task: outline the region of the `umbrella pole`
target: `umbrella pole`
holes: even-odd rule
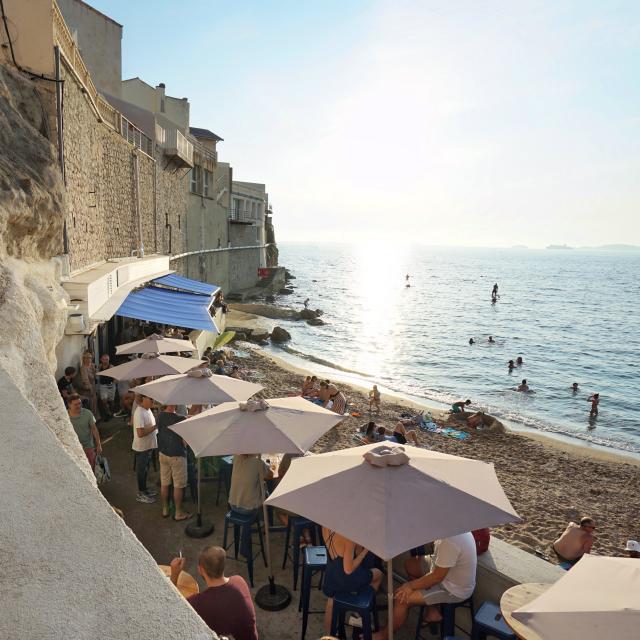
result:
[[[199,457],[197,459],[197,515],[196,522],[187,525],[185,531],[186,535],[193,538],[203,538],[212,534],[214,530],[214,524],[202,519],[201,506],[201,461]]]
[[[388,636],[389,640],[393,640],[394,635],[393,622],[393,606],[394,602],[393,581],[393,570],[392,559],[387,561],[387,575],[388,607]]]
[[[275,584],[272,567],[268,514],[268,508],[265,502],[266,498],[265,491],[263,461],[260,459],[259,471],[260,475],[260,483],[262,499],[263,516],[265,531],[265,538],[267,562],[267,568],[269,576],[269,584],[262,587],[257,591],[255,598],[256,604],[261,608],[268,611],[280,611],[287,607],[291,601],[291,595],[287,588],[281,585]]]

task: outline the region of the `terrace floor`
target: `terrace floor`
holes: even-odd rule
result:
[[[197,557],[202,547],[211,544],[222,545],[223,528],[226,509],[226,494],[221,494],[219,507],[215,505],[217,482],[203,483],[202,496],[204,517],[216,526],[212,535],[203,539],[190,538],[185,533],[185,523],[178,523],[169,518],[162,519],[160,501],[150,505],[139,503],[135,500],[136,484],[131,448],[131,432],[124,419],[113,419],[108,423],[100,423],[100,430],[104,444],[104,453],[110,465],[112,480],[101,487],[102,493],[111,504],[123,511],[126,522],[158,564],[167,564],[181,552],[187,560],[186,571],[197,579],[201,589],[206,587],[197,572]],[[285,610],[278,612],[267,612],[256,606],[257,623],[260,639],[265,640],[292,640],[300,638],[302,614],[298,612],[299,587],[292,595],[292,602]],[[292,590],[292,566],[289,560],[285,570],[281,570],[283,555],[284,533],[278,532],[271,535],[272,553],[274,559],[276,582]],[[322,614],[311,614],[306,635],[307,640],[316,640],[324,635]],[[254,596],[257,590],[267,582],[267,570],[259,556],[254,563],[254,575],[255,587],[251,591]],[[394,636],[400,640],[414,639],[417,619],[415,610],[410,617],[406,627]],[[245,564],[227,556],[226,575],[238,574],[248,579]],[[326,599],[320,590],[314,589],[311,598],[311,610],[324,609]],[[151,468],[149,474],[149,486],[153,487],[159,480],[159,473]],[[461,610],[457,621],[467,629],[469,625]],[[185,502],[185,509],[195,513],[195,506],[190,500]],[[440,636],[432,636],[426,628],[421,637],[427,640]],[[379,593],[380,604],[386,603],[386,593]],[[385,618],[387,612],[381,612],[381,621]]]

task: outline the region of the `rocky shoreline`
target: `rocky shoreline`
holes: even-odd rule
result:
[[[484,460],[495,465],[496,472],[508,497],[523,519],[523,523],[495,528],[492,534],[531,553],[541,553],[554,561],[551,544],[570,522],[588,514],[596,519],[598,525],[593,553],[600,555],[624,555],[623,549],[627,539],[640,537],[638,518],[640,511],[640,465],[631,459],[599,456],[596,452],[574,448],[568,449],[512,432],[498,429],[478,431],[465,429],[449,415],[439,410],[432,410],[431,415],[437,423],[470,433],[465,440],[457,440],[440,433],[417,431],[421,445],[441,452]],[[235,348],[240,349],[242,357],[235,358],[248,377],[266,387],[261,395],[265,398],[283,396],[299,391],[302,380],[301,373],[293,370],[253,345],[236,343]],[[347,395],[350,411],[361,416],[349,416],[314,445],[313,452],[323,452],[360,445],[355,431],[368,420],[368,399],[362,390],[337,382],[333,383]],[[379,423],[391,428],[401,413],[416,409],[397,398],[383,397],[381,412],[373,417]]]

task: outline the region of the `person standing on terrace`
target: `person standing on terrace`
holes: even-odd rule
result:
[[[102,447],[100,437],[93,414],[88,409],[82,408],[82,398],[77,394],[72,394],[67,398],[69,418],[92,469],[95,467],[96,455],[102,453]]]

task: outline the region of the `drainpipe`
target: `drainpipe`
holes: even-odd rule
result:
[[[133,156],[134,182],[134,202],[138,231],[138,258],[144,258],[144,246],[142,228],[142,222],[140,208],[139,176],[139,160],[137,152],[134,149]]]
[[[61,80],[61,63],[60,50],[58,44],[54,48],[56,91],[56,109],[57,131],[58,160],[63,180],[66,186],[65,166],[64,161],[64,146],[63,123],[63,84]],[[69,248],[66,215],[63,224],[63,254],[69,254]]]
[[[154,253],[158,253],[157,222],[157,163],[154,157],[153,174],[153,216],[154,238]]]

